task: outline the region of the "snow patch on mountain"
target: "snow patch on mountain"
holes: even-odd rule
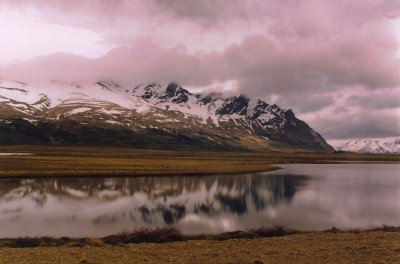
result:
[[[86,112],[92,110],[92,108],[83,107],[81,108],[76,108],[70,111],[69,114],[73,115],[74,114]]]
[[[340,150],[344,151],[364,153],[390,154],[391,153],[400,153],[400,139],[394,140],[365,139],[360,139],[362,140],[353,140],[348,142],[343,146],[339,148]]]

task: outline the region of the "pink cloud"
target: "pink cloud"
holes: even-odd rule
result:
[[[115,47],[106,54],[95,59],[58,53],[0,67],[0,77],[24,81],[42,80],[53,80],[81,82],[91,82],[101,79],[115,80],[133,85],[144,82],[161,82],[176,81],[187,87],[216,89],[218,85],[234,82],[238,91],[247,95],[261,97],[294,109],[331,138],[348,137],[350,135],[328,127],[334,122],[339,122],[340,117],[350,116],[354,127],[352,135],[356,135],[365,124],[374,128],[369,135],[379,134],[379,127],[371,125],[372,123],[390,126],[381,130],[383,136],[400,134],[399,127],[377,119],[395,120],[398,116],[396,110],[391,111],[385,105],[385,94],[390,89],[397,95],[400,87],[399,41],[392,30],[391,22],[400,16],[400,2],[396,0],[336,1],[310,1],[216,0],[164,0],[135,1],[121,0],[112,1],[90,0],[79,2],[68,0],[54,1],[4,0],[0,6],[21,12],[32,13],[43,23],[54,23],[87,29],[102,36],[102,40]],[[368,110],[372,109],[364,95],[355,95],[351,102],[358,105],[357,111],[350,113],[344,102],[338,99],[340,94],[348,96],[355,87],[359,87],[381,101],[373,107],[377,112],[368,121],[358,121],[368,116]],[[397,104],[391,102],[390,107],[396,109]],[[319,116],[318,112],[324,112],[327,117]]]

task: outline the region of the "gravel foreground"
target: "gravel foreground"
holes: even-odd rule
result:
[[[259,264],[264,263],[400,263],[400,232],[363,231],[350,233],[343,232],[337,233],[318,232],[312,233],[290,235],[282,237],[278,237],[247,239],[233,239],[221,241],[211,240],[198,240],[157,244],[151,243],[130,244],[125,246],[108,246],[95,247],[91,246],[77,247],[65,247],[11,248],[0,248],[0,263],[121,263],[255,263]]]

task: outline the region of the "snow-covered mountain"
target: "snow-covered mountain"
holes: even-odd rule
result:
[[[176,83],[169,83],[166,87],[156,83],[139,85],[135,87],[128,87],[112,82],[100,81],[91,85],[53,83],[46,85],[30,85],[20,82],[3,81],[0,84],[0,144],[74,144],[97,145],[121,145],[126,146],[172,148],[194,147],[209,149],[251,149],[332,151],[333,149],[322,137],[304,122],[296,118],[291,110],[282,109],[275,104],[271,105],[261,100],[239,96],[225,97],[221,94],[204,95],[191,93]]]
[[[352,152],[367,153],[389,154],[390,153],[400,153],[400,139],[394,140],[386,140],[388,141],[373,139],[365,139],[361,140],[355,140],[347,142],[344,146],[340,148],[340,150]]]

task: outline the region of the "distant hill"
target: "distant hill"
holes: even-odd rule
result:
[[[362,140],[355,140],[347,142],[344,146],[341,147],[340,150],[353,152],[366,153],[388,154],[393,153],[400,153],[400,139],[394,140],[386,140],[388,141],[380,140],[368,139],[364,139]]]

